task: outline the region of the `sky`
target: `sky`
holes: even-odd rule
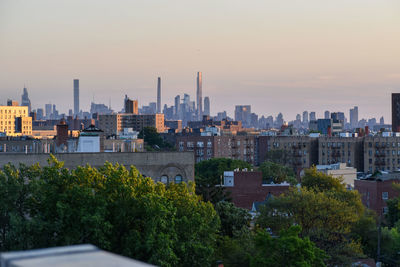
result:
[[[156,101],[157,76],[162,77],[162,104],[172,105],[175,95],[188,93],[195,99],[197,70],[203,72],[203,96],[210,96],[212,114],[225,110],[232,116],[235,105],[251,104],[253,113],[266,116],[282,113],[287,121],[306,110],[316,111],[318,117],[323,117],[323,110],[342,111],[348,116],[349,108],[359,106],[359,119],[384,116],[386,122],[390,123],[390,93],[400,91],[400,0],[230,0],[112,0],[0,0],[0,105],[10,98],[20,101],[23,86],[27,87],[33,108],[43,107],[47,103],[56,104],[59,110],[66,113],[73,108],[73,79],[80,79],[81,110],[89,110],[91,102],[110,104],[117,112],[122,108],[124,95],[139,100],[139,106]]]

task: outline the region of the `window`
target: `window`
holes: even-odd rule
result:
[[[182,176],[180,175],[176,175],[175,178],[175,183],[181,183],[182,181]]]
[[[388,211],[388,207],[383,207],[383,214],[387,214],[389,210]]]
[[[382,192],[382,198],[383,200],[387,200],[388,198],[388,192]]]
[[[197,147],[204,147],[204,142],[198,141],[197,143]]]
[[[166,175],[161,176],[161,179],[160,179],[162,183],[167,184],[168,182],[168,176]]]

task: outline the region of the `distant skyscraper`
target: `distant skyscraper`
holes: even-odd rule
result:
[[[27,88],[24,87],[23,89],[23,93],[21,97],[21,106],[26,106],[28,107],[28,111],[30,114],[31,110],[31,102],[28,95]]]
[[[74,96],[74,114],[75,116],[79,114],[80,110],[79,105],[79,79],[75,79],[73,80],[74,88],[73,94]]]
[[[46,116],[47,119],[50,119],[52,114],[52,105],[50,104],[45,104],[45,108]]]
[[[251,106],[249,105],[236,105],[235,108],[235,121],[241,121],[243,126],[246,127],[250,127],[251,119]]]
[[[309,119],[309,115],[308,111],[304,111],[303,114],[303,121],[301,122],[306,123],[310,122],[308,121]]]
[[[353,109],[350,109],[350,124],[352,128],[357,128],[358,126],[358,107],[356,106],[355,105]]]
[[[175,113],[176,119],[179,119],[180,113],[180,97],[178,94],[175,98],[174,115]]]
[[[202,118],[202,111],[203,113],[202,104],[202,74],[201,72],[197,72],[197,99],[196,97],[197,105],[197,115],[199,120],[203,119]]]
[[[310,121],[315,121],[316,119],[316,113],[314,112],[310,112]]]
[[[384,117],[383,116],[380,118],[380,125],[384,125]],[[399,131],[399,130],[396,130]],[[397,129],[398,129],[398,128]]]
[[[400,93],[392,93],[392,131],[395,132],[400,132]]]
[[[125,113],[136,114],[138,114],[138,101],[136,100],[132,100],[127,97],[127,95],[125,95],[124,103],[124,107]]]
[[[330,112],[329,111],[325,111],[324,114],[324,119],[330,119]]]
[[[204,115],[210,116],[210,100],[208,96],[204,98]]]
[[[161,79],[162,78],[158,77],[157,90],[157,113],[161,113]]]
[[[38,108],[37,111],[37,120],[43,120],[44,118],[44,112],[42,108]]]

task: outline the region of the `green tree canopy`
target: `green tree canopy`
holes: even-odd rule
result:
[[[274,183],[281,183],[285,181],[288,182],[293,185],[297,184],[297,179],[296,181],[295,175],[292,169],[288,167],[270,161],[266,161],[260,165],[259,169],[262,173],[264,181],[269,183],[273,182]]]
[[[301,231],[301,226],[292,226],[286,230],[281,230],[279,236],[274,238],[266,231],[259,231],[255,237],[255,252],[251,260],[250,266],[259,267],[288,266],[297,266],[301,267],[312,266],[325,266],[324,259],[326,258],[326,254],[307,238],[298,237]]]
[[[251,216],[248,210],[236,207],[233,203],[228,202],[224,201],[220,201],[215,205],[215,209],[220,219],[221,223],[221,234],[233,237],[236,232],[245,229],[249,228],[250,224]]]
[[[237,168],[242,169],[246,168],[250,169],[251,165],[244,161],[225,158],[215,158],[206,160],[196,164],[195,169],[196,193],[202,197],[204,201],[210,201],[214,204],[220,201],[225,200],[229,200],[229,195],[225,191],[223,187],[215,186],[221,184],[223,176],[223,171],[232,171]]]
[[[257,224],[264,228],[269,227],[275,232],[286,229],[295,224],[301,226],[302,230],[301,235],[309,237],[311,241],[315,242],[317,246],[327,252],[330,257],[330,263],[341,264],[348,262],[351,258],[362,254],[361,247],[358,241],[350,237],[352,226],[361,218],[364,213],[359,194],[355,191],[349,191],[349,196],[344,200],[334,192],[330,191],[320,192],[310,189],[304,188],[300,189],[296,188],[292,188],[283,196],[272,199],[263,207],[257,220]],[[352,203],[346,200],[351,199]]]
[[[146,144],[147,145],[146,149],[149,150],[158,150],[163,149],[170,150],[174,147],[168,143],[166,143],[157,131],[157,129],[153,127],[144,127],[140,132],[138,136],[138,138],[142,138]]]
[[[327,191],[331,190],[338,191],[346,191],[345,185],[343,183],[343,178],[336,178],[331,175],[328,175],[322,172],[317,171],[316,167],[315,166],[308,169],[305,169],[305,173],[303,177],[302,178],[302,183],[301,181],[302,186],[311,189],[319,191]]]
[[[29,167],[21,166],[17,168],[8,164],[0,173],[0,189],[2,193],[0,197],[0,228],[1,234],[0,249],[4,251],[15,249],[27,249],[85,243],[90,243],[107,250],[161,266],[210,266],[213,258],[214,248],[220,223],[212,204],[201,201],[194,191],[194,185],[172,184],[167,187],[161,183],[156,183],[150,178],[144,178],[133,165],[130,170],[120,165],[107,163],[98,169],[87,166],[70,170],[63,168],[63,164],[52,158],[48,167],[33,166]]]

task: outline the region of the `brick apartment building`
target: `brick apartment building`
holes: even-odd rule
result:
[[[364,163],[362,159],[363,153],[363,138],[359,137],[318,137],[318,163],[321,165],[327,165],[339,163],[346,163],[348,167],[353,167],[360,171],[364,169],[363,167]]]
[[[210,136],[190,135],[185,136],[178,136],[176,139],[176,147],[178,151],[195,151],[195,161],[199,162],[203,160],[207,160],[213,158],[229,158],[242,160],[254,165],[257,161],[256,144],[256,137],[252,136]]]
[[[378,136],[370,137],[365,137],[363,144],[363,150],[364,171],[372,173],[378,170],[392,171],[396,171],[400,169],[400,137],[394,136],[386,137]]]
[[[318,144],[316,138],[312,138],[308,136],[258,136],[258,164],[260,164],[267,160],[269,152],[274,151],[282,151],[282,156],[281,163],[290,167],[298,173],[304,168],[308,168],[314,164],[316,165],[318,160],[317,155],[317,150]]]
[[[289,189],[289,184],[264,184],[262,178],[262,173],[253,171],[225,171],[224,174],[224,183],[223,185],[230,194],[233,203],[238,207],[244,208],[250,210],[251,210],[254,202],[260,202],[264,201],[269,194],[274,196],[278,196],[285,192]]]
[[[393,183],[400,183],[400,173],[393,173],[379,174],[377,177],[365,179],[355,180],[355,189],[360,193],[362,197],[362,201],[365,206],[373,210],[379,215],[383,215],[388,211],[386,201],[389,199],[395,198],[399,196],[399,192],[393,188]]]

